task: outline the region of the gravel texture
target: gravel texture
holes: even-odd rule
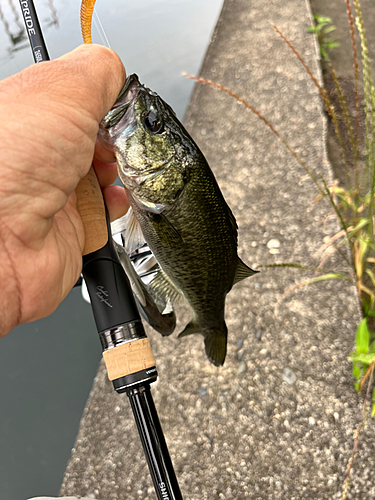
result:
[[[355,289],[344,281],[323,282],[293,291],[280,301],[283,291],[308,276],[304,271],[287,269],[267,269],[234,287],[228,297],[226,318],[229,331],[228,355],[224,368],[214,368],[205,358],[202,337],[195,336],[178,340],[175,335],[166,339],[148,329],[159,373],[159,381],[152,390],[184,498],[189,500],[218,499],[339,499],[353,445],[353,432],[359,423],[363,401],[354,391],[351,379],[351,366],[347,358],[353,347],[354,332],[360,316]],[[200,85],[195,88],[186,118],[187,127],[204,152],[235,215],[239,226],[239,254],[248,265],[255,266],[281,262],[297,262],[317,266],[321,257],[317,254],[326,240],[340,229],[324,202],[312,203],[317,193],[311,180],[267,127],[256,117],[225,94]],[[329,182],[333,179],[325,156],[323,111],[317,90],[297,60],[271,27],[272,21],[291,39],[316,74],[318,67],[314,38],[305,31],[311,23],[309,7],[303,0],[226,0],[201,71],[201,76],[221,83],[247,99],[269,119],[314,171],[322,173]],[[61,490],[61,495],[79,495],[103,500],[154,499],[154,492],[126,396],[114,393],[101,365],[91,392]],[[361,436],[348,499],[375,499],[374,473],[375,465],[374,425],[370,421]],[[191,318],[188,308],[178,309],[180,329]],[[326,266],[342,269],[342,263],[330,260]]]

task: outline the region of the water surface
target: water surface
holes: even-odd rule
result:
[[[175,110],[179,116],[183,116],[193,84],[180,74],[184,71],[197,74],[221,5],[221,0],[145,0],[134,2],[119,0],[102,1],[98,0],[96,8],[101,23],[110,45],[120,56],[129,74],[134,72],[138,74],[141,81],[161,95]],[[35,1],[49,53],[51,58],[56,58],[73,49],[82,42],[79,24],[79,1],[65,0]],[[17,72],[33,63],[22,23],[19,6],[16,0],[0,0],[0,77],[4,78]],[[94,18],[93,31],[93,42],[106,44]]]

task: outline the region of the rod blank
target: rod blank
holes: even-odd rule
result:
[[[33,55],[35,63],[39,63],[43,61],[48,61],[50,59],[44,39],[39,22],[36,10],[34,5],[33,0],[20,0],[20,4],[23,16],[26,29]]]
[[[154,485],[158,500],[182,500],[182,496],[173,467],[153,400],[151,394],[149,386],[145,386],[127,391],[133,413],[144,450],[150,472]]]

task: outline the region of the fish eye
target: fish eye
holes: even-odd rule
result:
[[[155,112],[151,110],[151,111],[146,112],[143,117],[143,121],[145,126],[149,131],[153,133],[157,133],[161,132],[163,125],[163,124],[161,120]]]

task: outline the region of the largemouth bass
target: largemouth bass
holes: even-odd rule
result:
[[[101,123],[99,137],[105,145],[114,151],[117,161],[119,174],[130,202],[132,211],[128,226],[126,247],[130,251],[140,245],[144,237],[160,266],[161,270],[150,284],[153,294],[162,296],[174,302],[183,296],[193,311],[193,318],[178,337],[198,333],[203,335],[207,357],[216,367],[224,363],[227,347],[227,330],[224,314],[226,296],[234,284],[255,272],[243,263],[237,255],[237,223],[221,192],[212,172],[199,148],[176,117],[172,109],[158,95],[141,84],[136,75],[130,75],[114,106]]]

